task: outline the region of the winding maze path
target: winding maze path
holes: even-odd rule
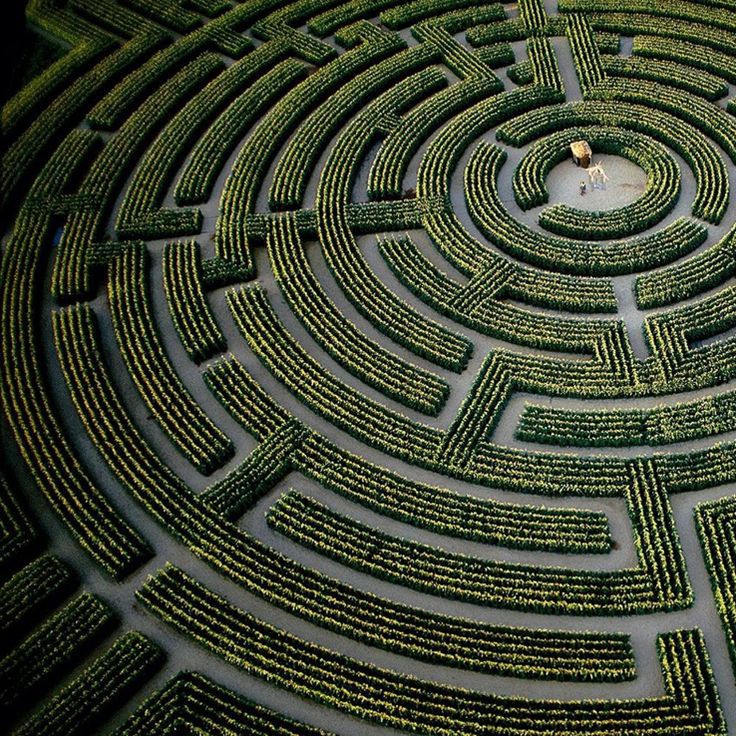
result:
[[[0,492],[0,702],[16,734],[343,734],[491,734],[499,736],[705,736],[736,733],[736,4],[733,0],[520,0],[517,4],[450,0],[250,0],[31,0],[28,22],[64,43],[67,52],[5,104],[0,321],[4,455]],[[638,199],[617,209],[596,213],[549,201],[546,179],[579,137],[644,169],[648,186]]]

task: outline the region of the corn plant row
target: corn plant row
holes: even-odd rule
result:
[[[29,517],[22,504],[17,489],[13,487],[0,462],[0,528],[4,529],[0,542],[0,580],[16,569],[24,562],[28,560],[29,556],[38,544],[40,536],[36,526]]]
[[[389,9],[396,4],[394,0],[360,0],[357,2],[341,3],[323,10],[319,4],[315,4],[315,14],[311,14],[306,23],[308,31],[319,38],[324,38],[335,32],[360,20],[370,18],[380,14],[384,10]]]
[[[736,164],[736,119],[720,107],[701,98],[676,88],[644,80],[633,80],[621,78],[612,78],[604,81],[590,94],[591,98],[630,104],[642,104],[679,118],[692,125],[714,141],[723,149],[732,161]]]
[[[480,441],[489,437],[497,424],[513,390],[513,382],[508,367],[502,357],[492,353],[485,360],[470,390],[466,395],[437,452],[437,460],[444,465],[464,467],[468,464],[477,445]]]
[[[702,70],[730,83],[736,83],[736,72],[734,68],[736,61],[736,54],[721,52],[696,43],[659,36],[647,36],[634,37],[632,52],[637,57],[658,59],[671,61],[696,70]]]
[[[142,604],[179,633],[246,672],[330,707],[398,729],[430,734],[453,733],[499,735],[536,733],[545,729],[569,736],[580,736],[613,728],[646,736],[658,736],[664,723],[673,733],[683,728],[702,729],[702,733],[726,734],[724,722],[702,634],[699,630],[671,632],[658,637],[658,651],[665,678],[665,693],[646,700],[538,700],[490,694],[427,681],[362,662],[307,641],[252,616],[211,591],[177,568],[170,566],[149,579],[137,595]],[[273,662],[289,663],[276,669]]]
[[[601,54],[614,55],[619,55],[621,48],[621,38],[618,33],[598,30],[594,31],[594,40]],[[608,59],[603,59],[604,65]]]
[[[351,322],[343,316],[321,286],[309,262],[293,217],[282,217],[274,222],[267,240],[268,253],[275,278],[292,311],[320,346],[341,365],[362,381],[403,404],[431,416],[438,415],[449,394],[449,385],[436,375],[409,363],[368,338]]]
[[[163,688],[145,700],[115,733],[115,736],[149,736],[166,732],[172,719],[182,728],[203,733],[217,733],[225,736],[335,736],[327,732],[304,724],[246,698],[198,673],[190,671],[182,671],[166,683]]]
[[[269,491],[293,469],[293,457],[307,433],[306,427],[295,419],[291,419],[261,442],[237,467],[222,479],[205,490],[200,496],[201,500],[226,518],[234,520],[241,516],[255,504],[263,495]]]
[[[425,19],[430,18],[471,6],[478,5],[474,0],[413,0],[409,2],[393,3],[394,7],[386,10],[380,14],[380,19],[389,29],[396,30],[413,25]],[[500,3],[489,3],[488,13],[495,19],[502,20],[505,16],[505,11]]]
[[[611,542],[606,517],[596,512],[574,509],[509,503],[457,494],[445,488],[426,485],[396,474],[336,445],[324,437],[311,433],[296,450],[293,460],[296,469],[349,500],[406,523],[445,535],[515,549],[542,550],[570,553],[599,553],[609,551]]]
[[[736,465],[733,454],[736,448],[733,442],[723,442],[714,444],[704,449],[681,454],[673,453],[663,457],[664,461],[660,463],[661,471],[672,492],[683,492],[701,490],[735,482],[736,478]]]
[[[146,35],[136,37],[106,56],[90,70],[66,88],[38,114],[23,132],[13,142],[9,141],[3,157],[2,178],[2,202],[4,206],[13,202],[21,186],[45,154],[49,153],[56,142],[61,140],[77,119],[105,88],[132,69],[155,50],[163,41],[162,34],[156,36]]]
[[[377,329],[407,349],[437,364],[459,372],[467,363],[472,347],[468,340],[421,314],[382,283],[363,256],[350,226],[347,206],[351,198],[351,191],[363,158],[367,152],[376,126],[386,111],[404,107],[423,98],[427,83],[431,84],[435,74],[429,68],[403,80],[381,96],[343,129],[323,168],[316,197],[318,234],[325,260],[340,288],[358,311]]]
[[[458,113],[492,94],[496,86],[494,81],[486,77],[473,77],[434,94],[403,115],[396,126],[384,139],[371,165],[368,178],[367,192],[370,199],[380,199],[398,197],[403,194],[403,184],[410,161],[419,149],[423,141],[435,130]]]
[[[612,32],[627,36],[634,37],[638,35],[662,35],[662,20],[659,16],[639,13],[617,12],[593,13],[587,16],[592,26],[599,32]],[[666,37],[705,45],[715,50],[727,53],[731,52],[736,42],[736,33],[728,31],[709,25],[668,17],[666,24]]]
[[[0,705],[9,712],[16,712],[31,706],[44,690],[81,662],[91,650],[105,639],[115,626],[115,616],[108,605],[91,593],[82,593],[48,618],[26,638],[19,642],[12,649],[0,662]]]
[[[295,20],[301,13],[292,14],[291,10],[287,7],[281,12],[277,11],[254,23],[249,27],[253,36],[264,42],[276,40],[287,44],[294,54],[305,61],[316,66],[322,66],[338,56],[336,49],[330,44],[319,39],[292,26],[289,21]],[[338,31],[335,35],[335,40],[342,45],[342,34]]]
[[[505,9],[503,13],[496,3],[479,4],[472,3],[463,8],[464,3],[462,1],[459,8],[435,16],[425,21],[425,25],[430,23],[445,30],[451,34],[456,35],[480,24],[498,22],[505,18]]]
[[[225,0],[187,0],[186,5],[197,12],[207,16],[209,18],[214,18],[220,15],[226,11],[231,10],[232,6]]]
[[[471,279],[463,283],[449,277],[432,263],[409,238],[393,239],[388,237],[379,244],[381,254],[394,274],[405,287],[438,312],[477,331],[510,343],[546,350],[594,355],[596,342],[611,328],[611,322],[607,320],[566,317],[534,311],[504,299],[511,291],[516,271],[510,261],[491,259],[485,268],[480,268]]]
[[[646,519],[639,514],[661,517],[657,512],[661,498],[646,502],[646,508],[629,507],[638,541],[643,535],[645,547],[639,550],[639,567],[613,571],[602,571],[500,562],[448,552],[434,546],[391,535],[332,511],[321,503],[291,491],[269,509],[267,517],[270,527],[293,541],[348,566],[379,578],[432,595],[487,606],[546,614],[579,615],[621,615],[682,608],[692,600],[682,559],[667,560],[655,550],[672,548],[677,543],[667,519]]]
[[[30,110],[25,106],[30,102],[29,98],[43,99],[45,92],[53,92],[60,85],[59,78],[66,79],[69,69],[81,63],[84,58],[94,53],[94,49],[101,45],[110,46],[112,39],[98,28],[81,17],[62,8],[39,5],[32,5],[25,10],[26,19],[36,28],[63,41],[69,49],[66,55],[52,64],[45,72],[34,77],[8,101],[8,106],[2,111],[9,116],[2,121],[8,125],[6,131],[9,136],[17,121],[17,114],[23,115]]]
[[[683,374],[707,380],[710,375],[714,385],[730,380],[734,369],[728,364],[734,347],[729,339],[711,340],[722,335],[728,337],[727,332],[736,325],[736,288],[728,286],[702,299],[674,309],[649,316],[644,324],[646,336],[653,355],[660,358],[661,369],[671,377],[675,374]],[[698,346],[698,341],[710,340],[707,344]]]
[[[177,112],[145,153],[126,192],[116,217],[116,230],[120,238],[142,237],[149,240],[170,236],[194,234],[201,229],[202,215],[198,210],[173,211],[159,208],[171,179],[188,154],[194,143],[232,99],[240,97],[263,72],[262,63],[263,54],[251,54],[221,72]],[[272,61],[267,55],[265,62]]]
[[[87,18],[94,23],[124,37],[128,37],[140,33],[144,33],[159,28],[159,24],[144,14],[139,14],[124,5],[107,3],[103,0],[70,0],[69,7],[83,17]],[[131,4],[135,4],[136,0],[131,0]]]
[[[122,37],[131,37],[176,24],[179,11],[177,6],[172,7],[164,1],[127,0],[126,4],[114,4],[101,0],[71,0],[69,6],[78,13],[101,27],[111,30],[115,34]],[[182,35],[171,44],[178,42],[185,46],[190,43],[209,46],[214,52],[237,59],[252,46],[252,41],[237,31],[251,23],[258,14],[258,8],[249,7],[233,9],[217,18],[202,25],[195,14],[186,11],[188,19],[180,31]]]
[[[395,54],[353,77],[325,100],[299,126],[278,161],[269,192],[269,205],[272,210],[291,209],[302,205],[305,191],[316,164],[329,142],[346,122],[367,104],[406,76],[426,67],[437,57],[437,53],[427,45],[421,45]],[[424,94],[430,94],[446,84],[445,76],[437,69],[428,69],[426,75],[422,78]]]
[[[351,501],[359,503],[379,513],[450,536],[523,549],[546,549],[564,552],[606,552],[611,544],[605,517],[595,512],[512,504],[458,495],[446,489],[421,484],[393,473],[337,446],[325,438],[310,432],[295,449],[290,461],[296,469]],[[240,362],[233,360],[223,360],[210,367],[203,377],[217,399],[238,423],[264,443],[263,452],[271,452],[272,438],[283,437],[283,431],[295,421],[253,379]],[[219,495],[218,484],[204,492],[203,501]],[[233,471],[233,491],[237,486],[236,479],[240,471]],[[227,486],[229,498],[231,484],[225,479],[222,483],[223,489]],[[257,450],[252,457],[260,463],[261,451]],[[250,469],[252,463],[247,459],[242,465]]]
[[[216,256],[214,257],[201,261],[201,279],[202,289],[208,291],[239,282],[244,281],[250,278],[248,272],[244,271],[239,265]]]
[[[195,241],[166,243],[163,253],[163,283],[167,304],[177,333],[188,356],[196,363],[202,362],[227,349],[225,338],[215,318],[204,292],[202,272],[202,261],[199,245]]]
[[[0,589],[0,631],[7,641],[26,633],[34,624],[55,607],[73,591],[79,582],[68,566],[55,556],[49,555],[42,555],[23,567],[4,583]]]
[[[517,86],[523,86],[533,84],[535,76],[531,61],[527,59],[510,66],[506,73],[508,78]]]
[[[534,83],[551,88],[564,96],[565,88],[553,46],[548,37],[533,37],[527,40],[527,51],[532,70]]]
[[[20,133],[23,125],[28,126],[30,115],[39,113],[53,102],[54,95],[58,95],[61,90],[67,89],[77,80],[84,76],[94,66],[113,51],[116,45],[111,38],[85,32],[83,36],[72,35],[73,47],[63,56],[49,67],[45,73],[34,77],[5,103],[3,110],[3,122],[8,140]],[[53,35],[60,36],[58,28],[51,24],[46,24]]]
[[[193,91],[210,79],[220,67],[222,61],[214,54],[204,54],[196,58],[152,94],[126,121],[115,136],[111,137],[88,169],[78,189],[78,195],[93,197],[98,205],[92,208],[84,207],[69,214],[62,233],[52,271],[51,293],[58,299],[67,300],[91,293],[92,286],[87,259],[92,244],[104,239],[109,213],[125,180],[145,148],[173,112],[181,107]]]
[[[610,275],[635,272],[669,263],[694,250],[707,239],[707,230],[702,224],[688,218],[679,218],[665,228],[652,234],[606,243],[577,241],[567,238],[544,236],[517,221],[503,205],[497,187],[498,174],[507,156],[506,151],[487,143],[480,143],[473,153],[465,172],[464,182],[465,198],[472,218],[487,238],[505,252],[528,263],[558,272],[585,275]]]
[[[132,245],[111,262],[108,286],[108,297],[116,340],[123,359],[141,397],[156,421],[175,446],[193,466],[206,475],[223,465],[234,453],[233,443],[207,416],[183,384],[166,353],[155,326],[150,300],[147,270],[148,258],[146,245],[140,243]],[[64,330],[64,314],[57,319],[58,337],[69,349],[73,349],[74,333]]]
[[[503,91],[504,85],[487,64],[478,57],[475,53],[459,42],[455,38],[446,28],[437,27],[434,23],[423,23],[412,27],[412,33],[416,39],[436,49],[440,56],[445,66],[461,79],[480,78],[489,78],[494,82],[492,93]]]
[[[611,279],[599,277],[582,279],[576,276],[545,271],[516,264],[513,279],[507,282],[506,289],[509,298],[524,304],[576,313],[616,313],[617,305]],[[452,235],[458,239],[471,236],[459,233],[455,230]],[[439,236],[445,228],[438,228],[433,230]]]
[[[710,577],[717,608],[728,643],[733,669],[736,674],[736,599],[734,593],[736,589],[736,500],[731,496],[714,501],[700,504],[696,507],[695,516],[698,533],[706,564]]]
[[[544,28],[548,20],[544,0],[520,0],[519,5],[519,15],[524,25],[528,32],[533,33]]]
[[[79,544],[112,578],[121,579],[149,558],[151,552],[147,543],[117,510],[83,467],[55,417],[37,353],[36,330],[40,292],[35,288],[34,270],[42,262],[40,254],[50,241],[53,230],[51,214],[38,211],[20,212],[7,243],[0,271],[0,310],[3,327],[0,345],[0,397],[8,415],[13,417],[12,429],[16,443],[39,490]],[[28,195],[32,199],[56,197],[90,154],[96,136],[88,131],[73,131],[41,172]]]
[[[574,63],[584,99],[599,84],[607,77],[601,60],[600,52],[596,44],[594,32],[590,24],[584,15],[576,13],[568,16],[567,29],[567,36],[569,41]]]
[[[694,255],[681,262],[651,273],[639,276],[635,282],[635,293],[637,305],[642,310],[672,304],[682,300],[694,297],[722,284],[730,278],[736,270],[736,227],[732,227],[721,239],[701,252]]]
[[[521,18],[512,18],[512,19],[477,25],[469,28],[466,33],[466,38],[470,45],[474,47],[481,47],[504,42],[514,42],[526,39],[529,34]]]
[[[470,465],[460,473],[456,465],[445,469],[445,473],[493,487],[512,489],[517,492],[539,494],[554,497],[579,495],[595,497],[620,496],[626,489],[626,464],[618,458],[614,459],[596,456],[578,457],[557,453],[525,452],[511,451],[487,441],[481,441],[477,445]]]
[[[485,63],[492,68],[495,69],[508,66],[514,63],[515,59],[515,55],[513,49],[509,43],[503,42],[499,42],[476,48],[476,55]]]
[[[349,226],[354,234],[371,234],[384,232],[419,228],[426,213],[444,205],[444,201],[438,198],[430,199],[411,197],[407,197],[399,200],[349,203],[345,209]],[[300,221],[300,214],[306,212],[302,210],[294,213],[300,230],[307,237],[311,237],[312,231],[317,234],[317,215],[313,210],[314,220],[314,227],[303,227]]]
[[[198,15],[185,7],[170,4],[164,0],[126,0],[126,4],[132,9],[140,12],[143,16],[151,18],[155,22],[183,34],[195,29],[203,23]]]
[[[174,566],[169,565],[154,577],[150,577],[137,595],[144,604],[160,617],[165,608],[174,613],[173,617],[162,616],[169,624],[179,616],[189,614],[185,606],[186,594],[190,594],[192,602],[198,604],[207,600],[214,605],[205,606],[213,620],[219,619],[224,625],[229,611],[237,615],[242,623],[250,619],[261,632],[263,642],[269,639],[267,632],[271,631],[276,642],[279,635],[285,636],[284,645],[288,647],[290,641],[297,639],[293,635],[271,626],[232,606]],[[579,662],[584,667],[598,658],[602,679],[607,679],[619,669],[627,680],[630,675],[628,668],[629,653],[624,637],[614,635],[595,641],[596,634],[569,632],[561,637],[568,640],[570,648],[580,646],[579,652],[571,655],[568,665],[572,671]],[[531,653],[521,639],[514,644],[518,646],[520,662],[526,662]],[[241,635],[246,632],[231,618],[230,623],[236,626],[222,626],[227,631],[233,631]],[[334,659],[336,665],[343,656],[324,648],[324,656]],[[170,597],[177,583],[182,586],[182,595]],[[312,644],[305,654],[304,661],[310,662]],[[366,665],[355,661],[359,672]],[[389,674],[388,670],[376,670],[384,676]],[[169,606],[161,605],[168,599]],[[233,648],[238,647],[232,642]]]
[[[733,391],[688,402],[682,402],[672,405],[663,405],[650,409],[615,409],[595,411],[577,411],[530,405],[524,410],[515,435],[521,440],[561,446],[600,447],[645,445],[657,446],[709,437],[719,434],[736,431],[736,395]]]
[[[223,55],[233,59],[237,59],[250,50],[254,44],[246,35],[242,33],[242,29],[252,23],[255,17],[261,14],[261,5],[247,4],[233,7],[218,17],[202,26],[183,38],[203,36],[207,46]],[[188,0],[192,2],[200,2],[203,0]]]
[[[662,18],[668,23],[673,19],[684,20],[726,30],[736,31],[736,20],[730,7],[718,7],[704,3],[696,3],[683,0],[673,0],[664,5],[656,0],[634,0],[624,3],[620,0],[560,0],[558,8],[561,13],[581,13],[588,14],[625,11],[632,14],[642,13],[658,17],[661,30]]]
[[[225,161],[248,130],[279,99],[287,94],[300,81],[306,76],[306,68],[304,64],[293,59],[285,59],[276,63],[278,47],[274,44],[266,44],[245,58],[250,59],[260,58],[268,71],[263,70],[261,76],[221,112],[189,150],[189,158],[176,184],[174,191],[175,203],[180,206],[202,203],[208,198]]]
[[[282,556],[196,499],[195,494],[152,451],[148,443],[133,426],[112,385],[89,321],[89,308],[76,307],[76,319],[82,327],[79,344],[84,343],[84,349],[61,364],[77,407],[90,407],[82,416],[87,433],[119,481],[166,530],[220,573],[273,604],[342,635],[410,657],[451,666],[512,674],[517,671],[519,641],[527,643],[531,668],[538,676],[560,667],[560,657],[570,657],[568,634],[482,624],[437,614],[391,602],[356,589]],[[244,384],[236,374],[227,373],[218,388],[225,396],[224,406],[240,404]],[[105,439],[109,431],[124,439],[125,453],[115,453]],[[265,395],[257,400],[271,421],[275,420]],[[599,641],[600,634],[588,634],[592,642]]]
[[[445,463],[439,455],[447,434],[415,421],[396,411],[379,404],[327,373],[288,333],[273,311],[263,291],[257,287],[229,293],[228,300],[235,321],[249,345],[263,363],[290,391],[313,411],[340,427],[359,440],[412,463],[477,482],[542,493],[571,493],[568,484],[574,475],[583,472],[585,481],[576,480],[578,494],[606,495],[621,491],[623,465],[618,459],[606,458],[580,459],[555,455],[530,454],[504,448],[495,448],[493,460],[465,468]],[[579,385],[586,380],[595,388],[596,394],[621,391],[620,385],[630,386],[630,377],[620,379],[617,386],[609,370],[593,362],[567,361],[563,368],[555,361],[508,354],[505,359],[521,387],[526,386],[535,391],[541,391],[535,380],[553,393],[559,389],[559,376],[564,374],[570,385],[562,391],[580,392]]]
[[[202,375],[204,382],[226,411],[259,442],[265,441],[274,433],[284,428],[294,417],[277,402],[271,394],[267,393],[239,361],[230,356],[225,356],[213,362]]]
[[[602,59],[605,70],[609,76],[648,80],[682,89],[692,94],[698,95],[711,102],[718,100],[727,94],[729,88],[727,84],[710,73],[675,62],[655,58],[633,57],[624,57],[604,55]]]
[[[161,649],[143,634],[134,631],[124,634],[71,681],[49,699],[29,718],[13,731],[13,736],[81,736],[90,733],[126,703],[134,694],[162,666],[164,657]]]

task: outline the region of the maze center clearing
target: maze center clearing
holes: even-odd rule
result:
[[[642,196],[647,186],[647,173],[640,167],[622,156],[604,155],[594,157],[594,163],[601,163],[609,180],[598,187],[594,187],[586,169],[575,166],[571,159],[556,165],[548,174],[545,182],[548,188],[550,205],[559,203],[587,211],[597,211],[612,210],[631,204]],[[580,194],[580,182],[586,185],[585,195]]]

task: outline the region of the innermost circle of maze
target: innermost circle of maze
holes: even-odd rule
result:
[[[547,137],[534,146],[516,169],[513,181],[515,201],[524,210],[549,201],[549,193],[544,180],[548,172],[558,163],[570,158],[569,145],[582,138],[593,145],[598,156],[602,154],[619,155],[640,166],[648,176],[644,195],[627,206],[606,208],[601,205],[593,212],[563,204],[556,204],[540,212],[538,221],[541,226],[551,232],[572,238],[601,240],[638,234],[661,221],[677,204],[681,186],[679,167],[666,150],[647,137],[605,128],[590,127],[567,131]],[[583,197],[589,185],[591,195],[608,188],[607,181],[592,181],[582,171]]]
[[[736,7],[731,0],[519,0],[518,4],[444,0],[262,0],[30,0],[25,15],[59,57],[4,104],[1,300],[3,440],[0,504],[0,699],[17,734],[302,734],[488,734],[498,736],[709,736],[736,733],[736,290],[736,201]],[[546,177],[583,138],[598,156],[623,156],[646,172],[642,196],[623,206],[595,211],[549,201]]]

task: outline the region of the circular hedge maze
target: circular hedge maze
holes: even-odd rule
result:
[[[1,315],[3,438],[0,520],[0,703],[15,734],[276,735],[707,736],[736,733],[736,204],[736,3],[732,0],[519,0],[518,4],[449,0],[249,0],[30,0],[27,25],[59,51],[3,107]],[[586,139],[612,178],[580,199],[569,144]],[[617,201],[616,160],[642,172],[647,184]],[[573,197],[561,202],[551,179],[570,170]]]

